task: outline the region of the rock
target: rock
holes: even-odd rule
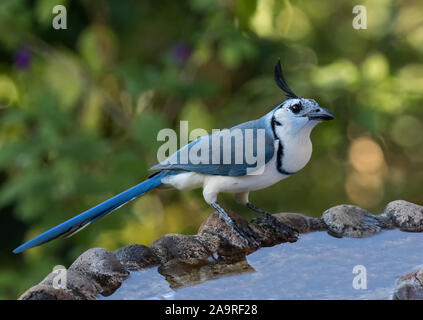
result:
[[[393,300],[423,300],[423,268],[420,268],[409,273],[399,279],[397,286],[393,295]]]
[[[278,213],[273,215],[280,221],[290,226],[295,229],[300,233],[308,233],[314,231],[318,231],[327,230],[327,226],[321,218],[315,218],[306,216],[296,213]]]
[[[293,237],[287,237],[285,230],[281,225],[281,221],[272,215],[272,220],[265,217],[254,218],[250,225],[252,230],[257,234],[260,241],[260,247],[267,247],[276,245],[281,243],[288,242],[295,242],[298,238],[298,233],[294,230],[290,231],[296,235]]]
[[[39,284],[29,289],[19,297],[19,300],[78,300],[72,294],[63,289],[56,289],[51,286]]]
[[[389,203],[384,210],[384,214],[392,219],[393,223],[403,231],[414,232],[423,232],[423,206],[418,205],[413,203],[402,200],[397,200]]]
[[[196,235],[168,234],[153,242],[150,246],[151,249],[154,253],[160,260],[162,264],[174,259],[186,260],[193,259],[206,259],[213,254],[208,249],[202,242],[203,238]]]
[[[160,259],[156,256],[151,248],[141,245],[134,244],[132,245],[128,245],[117,250],[114,253],[119,261],[125,266],[127,270],[137,270],[154,266],[160,263]]]
[[[379,223],[380,227],[383,229],[395,229],[396,227],[396,226],[391,217],[383,213],[384,214],[376,215],[374,216]]]
[[[202,223],[198,230],[198,235],[209,234],[218,235],[222,239],[222,243],[218,251],[218,254],[223,256],[238,255],[245,255],[255,251],[257,247],[248,246],[242,239],[239,234],[235,232],[220,218],[218,213],[214,212]],[[242,217],[236,213],[231,211],[228,211],[229,216],[236,222],[240,229],[244,231],[247,234],[254,234],[254,231],[250,227],[249,223]]]
[[[120,286],[122,282],[129,274],[113,253],[103,248],[93,248],[86,251],[76,259],[69,269],[80,273],[90,280],[96,283],[100,291],[101,294],[106,296],[111,294]]]
[[[61,279],[65,283],[59,283],[60,287],[71,295],[76,299],[81,300],[95,300],[97,296],[101,289],[96,283],[89,279],[79,272],[72,270],[63,269],[63,271],[61,270],[58,272],[65,272],[65,277]],[[57,280],[55,280],[59,275],[57,271],[49,274],[39,285],[44,285],[54,287],[55,283],[57,286]]]
[[[359,207],[351,205],[339,205],[328,209],[323,213],[322,218],[328,228],[328,233],[336,237],[351,237],[355,238],[368,237],[381,231],[381,227],[379,221],[369,212]]]
[[[224,239],[220,236],[216,234],[210,233],[209,234],[206,230],[200,234],[197,235],[197,239],[202,243],[204,247],[206,247],[209,252],[213,254],[218,252],[221,247],[226,245],[226,243]]]
[[[236,275],[255,271],[248,263],[244,256],[244,258],[233,263],[227,263],[227,261],[215,261],[195,259],[186,260],[182,261],[178,259],[174,259],[162,265],[158,268],[158,272],[164,276],[169,283],[172,289],[176,289],[197,284],[223,276]]]

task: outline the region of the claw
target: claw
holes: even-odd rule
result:
[[[259,247],[260,245],[260,244],[255,238],[255,236],[252,231],[251,233],[248,229],[248,231],[245,231],[241,229],[235,224],[234,225],[234,231],[239,234],[241,239],[244,243],[246,245],[249,247]]]
[[[240,235],[241,241],[243,241],[246,246],[249,247],[256,248],[260,246],[260,244],[255,238],[255,234],[251,230],[250,231],[248,226],[246,230],[241,229],[238,225],[228,214],[217,202],[214,202],[210,205],[218,212],[220,217],[232,230],[234,232]]]
[[[253,219],[260,222],[264,225],[268,226],[274,229],[278,233],[283,234],[286,239],[290,242],[294,242],[297,241],[299,234],[298,230],[287,225],[276,219],[273,215],[249,202],[247,202],[246,206],[254,211],[259,213],[264,216],[264,219]]]
[[[279,234],[282,234],[287,241],[292,242],[296,242],[298,239],[299,235],[299,231],[292,227],[280,221],[272,215],[268,214],[263,218],[257,218],[252,221],[255,222],[273,229],[274,230]]]

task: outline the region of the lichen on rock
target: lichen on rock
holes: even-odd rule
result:
[[[317,218],[305,216],[297,213],[278,213],[273,215],[280,221],[296,229],[301,233],[307,233],[315,231],[320,231],[327,230],[327,226],[321,218]]]
[[[403,231],[414,232],[423,232],[423,206],[418,205],[413,203],[402,200],[397,200],[389,203],[386,207],[383,214],[392,219],[393,223],[399,228]]]
[[[173,259],[189,260],[190,259],[206,259],[214,253],[209,249],[204,241],[197,235],[168,234],[153,242],[150,246],[151,249],[154,253],[160,260],[161,264],[165,263]]]
[[[118,249],[114,253],[117,258],[123,265],[127,270],[137,270],[154,266],[160,263],[159,257],[154,253],[152,249],[144,245],[132,244],[133,245],[128,245]]]
[[[382,228],[378,220],[369,212],[357,206],[343,204],[328,209],[323,213],[322,218],[328,228],[328,233],[336,237],[349,237],[358,238],[370,236],[380,232]]]

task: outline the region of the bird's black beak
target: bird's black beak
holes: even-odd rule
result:
[[[313,120],[322,121],[335,119],[335,116],[328,110],[324,108],[320,107],[319,107],[315,109],[306,114],[306,116],[310,119],[308,120]]]

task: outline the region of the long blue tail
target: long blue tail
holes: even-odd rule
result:
[[[69,237],[71,236],[94,221],[110,213],[114,210],[122,206],[128,202],[161,185],[163,176],[165,176],[167,172],[160,172],[139,184],[115,196],[92,208],[68,220],[41,234],[13,250],[14,253],[19,253],[36,246],[43,244],[61,236]]]

